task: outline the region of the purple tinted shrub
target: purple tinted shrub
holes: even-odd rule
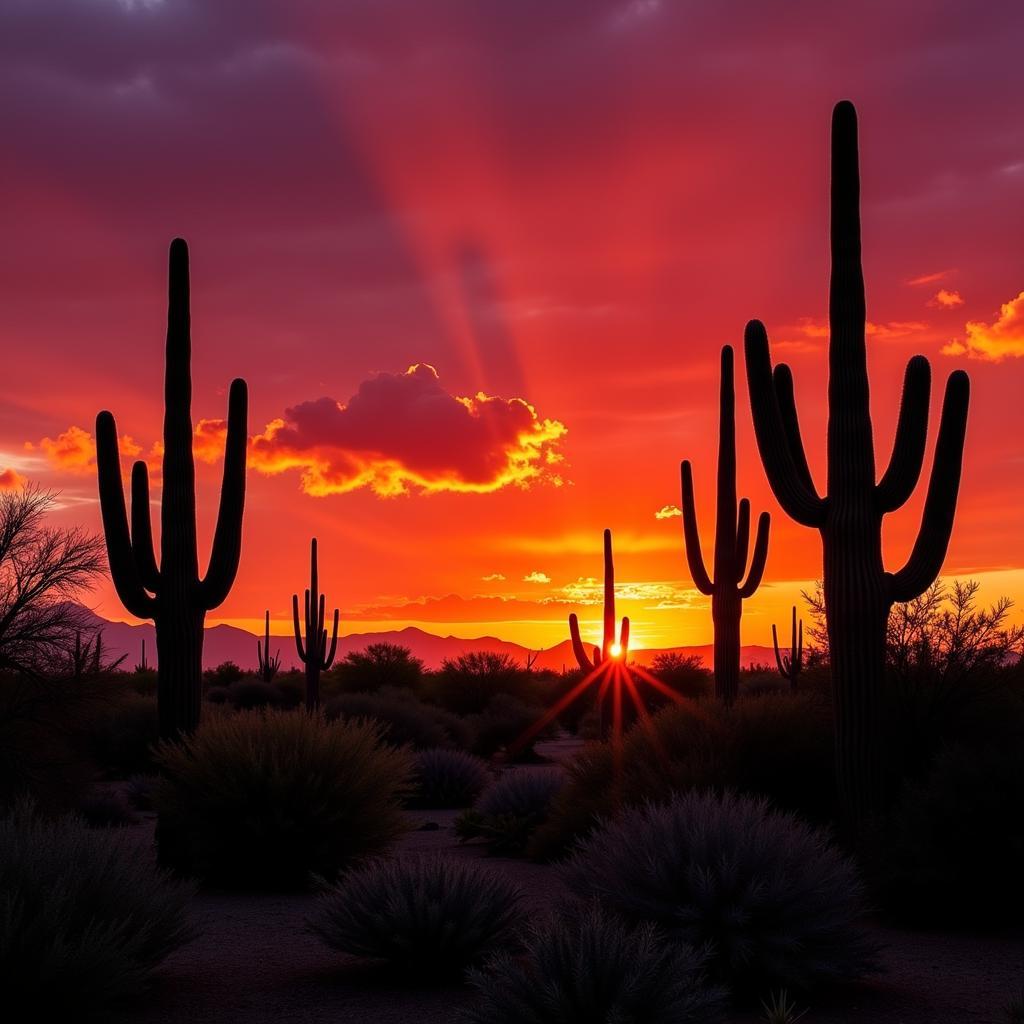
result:
[[[506,773],[479,798],[471,810],[465,812],[456,820],[456,832],[461,840],[484,839],[494,853],[517,855],[524,852],[534,831],[547,819],[553,801],[564,785],[561,773],[558,769],[517,769]]]
[[[414,764],[414,791],[410,802],[411,806],[426,808],[459,808],[468,806],[479,796],[489,781],[489,775],[486,764],[480,759],[463,751],[436,748],[417,752]]]

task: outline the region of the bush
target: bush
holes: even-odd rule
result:
[[[416,756],[414,780],[415,790],[411,802],[413,806],[425,808],[447,808],[466,807],[480,795],[489,780],[486,764],[478,758],[465,752],[437,748],[419,752]]]
[[[388,643],[374,643],[367,646],[365,650],[350,652],[336,667],[333,673],[343,691],[351,692],[375,691],[388,687],[411,690],[419,686],[423,676],[423,662],[412,655],[411,650],[400,645]]]
[[[987,922],[1019,920],[1024,911],[1024,816],[1024,748],[1019,746],[978,748],[962,746],[950,749],[937,758],[929,775],[923,781],[907,783],[893,810],[888,835],[878,843],[875,860],[885,904],[900,913],[924,920]]]
[[[159,819],[158,841],[162,858],[185,872],[225,884],[261,886],[303,884],[311,872],[329,878],[354,860],[381,852],[405,827],[400,808],[411,770],[410,754],[383,744],[380,728],[371,723],[328,723],[322,717],[276,711],[252,711],[207,720],[189,737],[159,745],[158,759],[163,771],[155,796]]]
[[[92,831],[76,816],[44,821],[27,805],[22,805],[0,820],[0,971],[5,1009],[31,1009],[32,1019],[44,1020],[55,1011],[88,1011],[143,990],[152,970],[193,935],[186,916],[192,887],[175,881],[153,868],[129,838],[117,833]]]
[[[857,924],[863,910],[862,890],[852,863],[831,846],[826,836],[787,814],[770,810],[766,802],[729,794],[691,793],[675,797],[669,804],[635,808],[587,839],[566,870],[569,885],[581,898],[597,899],[629,920],[661,923],[675,939],[712,950],[711,967],[717,978],[744,992],[780,987],[808,988],[816,984],[857,978],[873,967],[873,950]]]
[[[242,679],[244,675],[243,670],[235,663],[231,661],[224,661],[212,669],[206,670],[203,674],[203,680],[207,687],[228,687]]]
[[[232,705],[239,710],[247,710],[277,706],[281,698],[281,692],[275,685],[256,678],[248,678],[237,681],[228,687],[227,696]]]
[[[534,742],[541,734],[531,738],[527,743],[516,743],[544,714],[543,708],[529,704],[507,694],[500,694],[491,700],[482,712],[467,716],[465,720],[472,736],[472,751],[478,755],[488,757],[502,749],[516,746],[508,751],[514,760],[530,760],[535,758],[533,750]],[[550,734],[553,727],[547,727],[542,733]]]
[[[429,692],[434,701],[456,714],[476,714],[482,712],[497,694],[508,694],[522,699],[529,692],[531,680],[520,665],[508,654],[484,652],[473,652],[443,661],[441,671],[432,677]]]
[[[471,810],[464,813],[456,822],[456,831],[462,841],[481,838],[487,841],[493,853],[520,854],[525,850],[532,834],[547,818],[552,802],[564,785],[560,771],[554,770],[528,771],[518,770],[506,774],[483,794]]]
[[[98,765],[108,777],[124,778],[133,774],[149,772],[153,769],[154,747],[159,739],[159,726],[156,700],[127,692],[113,701],[103,713],[96,716],[92,729],[92,751]]]
[[[520,920],[519,891],[501,875],[475,864],[440,858],[380,861],[346,874],[338,884],[325,892],[309,926],[330,948],[356,956],[385,961],[398,970],[424,978],[447,979],[468,965],[479,961],[509,937]]]
[[[156,776],[139,774],[131,777],[127,780],[125,791],[130,806],[139,811],[153,811],[153,798],[157,781]]]
[[[80,801],[78,811],[88,825],[92,827],[101,827],[122,826],[136,823],[138,819],[126,794],[122,791],[96,787]]]
[[[228,686],[213,686],[208,689],[205,694],[205,698],[207,702],[215,704],[225,704],[230,702],[230,692]]]
[[[680,696],[693,699],[706,697],[711,694],[713,687],[713,677],[711,672],[705,668],[702,659],[697,655],[686,655],[673,651],[657,654],[651,664],[650,672]],[[645,697],[651,698],[656,692],[655,688],[649,687],[644,690]],[[659,702],[664,704],[664,699]]]
[[[707,987],[701,973],[703,957],[688,947],[670,943],[649,923],[632,928],[595,908],[533,928],[526,938],[526,956],[499,955],[483,969],[472,971],[469,979],[481,998],[461,1018],[469,1024],[596,1024],[600,1022],[643,1022],[647,1024],[701,1024],[721,1020],[725,994],[719,989]]]
[[[344,694],[329,701],[323,709],[328,720],[373,719],[380,723],[388,742],[398,745],[408,744],[418,749],[466,745],[468,730],[459,718],[441,709],[424,703],[408,692],[382,688],[378,693]]]

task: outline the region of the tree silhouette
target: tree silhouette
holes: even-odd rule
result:
[[[686,553],[691,574],[697,589],[712,597],[712,615],[714,627],[714,672],[716,697],[730,705],[738,694],[740,667],[740,625],[743,601],[753,595],[761,581],[767,558],[771,516],[765,511],[759,515],[753,553],[744,583],[749,546],[750,506],[748,498],[741,499],[737,508],[734,375],[732,347],[724,345],[721,355],[719,444],[717,474],[717,507],[713,582],[708,573],[702,555],[696,515],[691,463],[682,461],[682,516]]]
[[[881,546],[882,519],[908,501],[920,475],[925,451],[931,371],[926,358],[916,355],[907,365],[891,463],[876,483],[865,342],[866,310],[861,262],[857,120],[853,105],[845,101],[836,105],[832,119],[831,276],[828,404],[828,492],[822,498],[815,489],[801,441],[790,370],[784,363],[772,369],[767,335],[763,324],[755,319],[747,325],[745,340],[749,392],[758,447],[770,484],[781,506],[794,521],[821,531],[824,556],[823,582],[835,703],[837,779],[844,824],[852,835],[883,806],[886,793],[881,723],[887,618],[893,602],[906,602],[925,591],[938,575],[949,543],[959,486],[969,398],[969,379],[962,371],[954,371],[947,381],[933,467],[920,530],[907,563],[893,574],[884,569]]]
[[[204,617],[225,600],[235,579],[241,551],[241,531],[245,493],[247,390],[244,380],[234,379],[230,388],[223,483],[211,555],[205,579],[199,576],[196,529],[196,505],[191,408],[191,351],[188,247],[180,237],[170,244],[163,443],[160,565],[156,560],[149,509],[149,482],[146,462],[136,461],[131,474],[131,528],[127,515],[122,482],[116,423],[110,411],[99,412],[96,423],[99,494],[111,574],[118,596],[131,615],[154,620],[156,633],[160,735],[168,739],[194,730],[200,718]]]

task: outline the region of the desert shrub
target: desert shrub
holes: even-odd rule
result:
[[[524,852],[532,834],[547,818],[552,802],[565,783],[558,770],[525,771],[517,770],[506,774],[483,794],[470,811],[464,812],[456,822],[456,831],[462,841],[480,838],[486,841],[494,853],[517,854]]]
[[[398,745],[408,744],[418,749],[441,747],[463,746],[466,742],[467,728],[459,718],[440,708],[424,703],[408,692],[386,688],[374,693],[343,694],[325,703],[324,711],[327,719],[373,719],[380,723],[388,742]]]
[[[872,948],[857,923],[862,911],[862,889],[852,863],[832,846],[825,835],[790,815],[770,809],[765,801],[728,794],[690,792],[664,804],[634,808],[587,838],[565,871],[570,886],[581,898],[597,899],[629,921],[655,921],[677,939],[699,948],[710,946],[712,974],[742,992],[759,991],[781,986],[805,989],[815,984],[856,978],[873,967]]]
[[[878,841],[874,862],[886,906],[925,921],[1015,921],[1024,913],[1024,816],[1024,746],[952,747],[937,758],[930,773],[922,780],[906,784],[891,814],[888,832]]]
[[[687,946],[670,942],[650,923],[632,927],[594,907],[576,914],[551,919],[531,929],[525,939],[525,956],[498,955],[483,968],[470,972],[470,981],[480,998],[461,1018],[469,1024],[595,1024],[599,1022],[643,1022],[647,1024],[709,1024],[722,1019],[725,993],[706,984],[702,974],[703,956]]]
[[[208,687],[228,687],[242,679],[245,673],[234,661],[225,661],[213,668],[204,671],[203,676],[204,683]]]
[[[274,703],[281,708],[290,709],[297,708],[305,702],[305,689],[304,682],[294,678],[290,675],[282,679],[279,675],[273,683],[277,691],[277,698]]]
[[[106,787],[96,787],[84,796],[78,807],[78,811],[87,824],[93,827],[105,827],[131,825],[137,822],[138,818],[127,796],[123,791]]]
[[[46,1020],[57,1011],[90,1011],[142,990],[154,968],[193,936],[186,913],[192,889],[155,869],[127,836],[114,832],[95,832],[76,816],[45,821],[24,803],[0,820],[0,970],[6,1010],[31,1010],[31,1019]]]
[[[519,890],[499,873],[471,863],[436,857],[377,861],[346,874],[337,885],[326,891],[308,925],[330,948],[359,957],[385,961],[398,970],[422,978],[448,979],[466,966],[479,961],[510,936],[521,919]]]
[[[138,774],[130,777],[127,781],[125,787],[125,794],[130,806],[139,811],[151,811],[153,807],[153,798],[157,782],[157,778],[153,775]]]
[[[329,723],[321,717],[277,711],[254,711],[208,719],[189,737],[159,745],[158,759],[163,771],[156,793],[161,857],[186,872],[225,884],[258,886],[303,884],[311,872],[329,878],[356,859],[378,853],[404,830],[400,807],[411,771],[410,754],[383,743],[379,726],[366,722]]]
[[[94,716],[91,726],[91,740],[92,752],[97,764],[107,776],[120,778],[152,770],[154,746],[160,738],[156,699],[127,693],[111,701],[102,712]]]
[[[469,653],[443,662],[441,670],[432,676],[427,691],[433,701],[457,714],[477,714],[483,711],[494,697],[500,694],[507,694],[522,699],[528,695],[532,685],[530,678],[520,665],[508,654],[483,651]]]
[[[230,702],[230,692],[228,686],[214,686],[207,689],[205,696],[205,700],[210,703],[217,704],[226,704]]]
[[[508,749],[514,760],[533,760],[535,756],[533,749],[535,740],[552,732],[553,726],[524,742],[523,736],[544,714],[543,708],[525,702],[507,694],[499,694],[490,701],[482,712],[465,717],[472,736],[471,750],[478,755],[488,757],[504,748]]]
[[[702,659],[696,655],[684,655],[678,652],[670,651],[661,653],[655,656],[650,667],[651,673],[680,696],[695,699],[709,696],[713,688],[713,678],[711,672],[704,667]],[[654,688],[649,687],[644,689],[645,699],[657,701],[658,705],[664,704],[666,698],[658,696]]]
[[[414,778],[414,790],[410,802],[412,806],[427,808],[459,808],[468,806],[478,797],[489,781],[489,777],[486,764],[478,758],[463,751],[435,748],[419,752],[415,757]]]
[[[424,666],[421,660],[413,656],[410,649],[396,644],[386,643],[373,643],[362,650],[349,652],[336,667],[333,674],[340,688],[346,692],[377,691],[384,687],[412,690],[418,687],[422,680]]]
[[[280,699],[280,690],[274,684],[266,682],[261,679],[249,677],[233,683],[228,687],[227,696],[229,701],[236,709],[247,710],[277,706]]]

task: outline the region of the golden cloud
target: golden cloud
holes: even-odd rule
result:
[[[954,308],[964,304],[964,300],[957,290],[940,289],[935,295],[929,304],[943,308]]]
[[[674,505],[665,505],[653,515],[658,520],[663,520],[677,517],[681,517],[682,513],[680,508]]]
[[[1001,306],[999,315],[991,324],[975,321],[966,323],[966,338],[955,339],[943,348],[943,353],[951,355],[966,355],[970,357],[998,362],[1007,357],[1024,357],[1024,290],[1013,299]]]
[[[532,571],[523,577],[523,582],[532,583],[547,584],[551,582],[551,578],[546,573],[539,571]]]
[[[26,481],[24,477],[14,469],[10,467],[0,471],[0,491],[6,491],[17,490],[21,488],[25,485]]]

